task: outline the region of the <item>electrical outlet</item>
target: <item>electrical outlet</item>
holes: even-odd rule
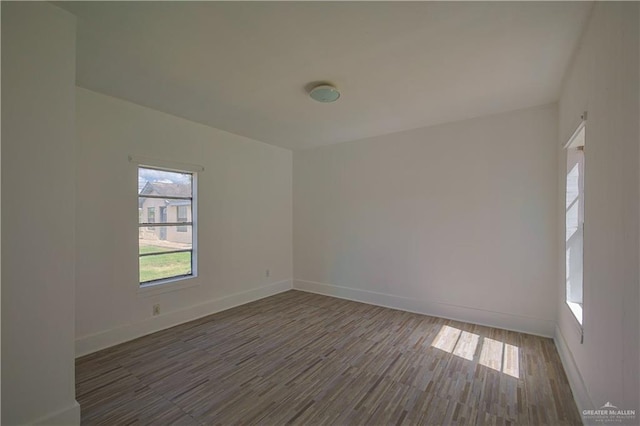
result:
[[[160,304],[157,304],[153,305],[153,310],[152,312],[154,316],[159,315],[160,313]]]
[[[270,277],[270,271],[268,268],[265,272],[265,277],[268,277],[266,278]]]

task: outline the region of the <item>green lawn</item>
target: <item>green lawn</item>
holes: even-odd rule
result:
[[[147,245],[139,247],[139,254],[155,253],[165,251],[168,249],[164,247],[152,246],[150,245]]]
[[[191,273],[191,252],[182,252],[180,253],[172,253],[154,256],[144,256],[139,258],[140,274],[140,282],[143,283],[148,281],[166,278],[181,275],[186,275]],[[166,250],[167,249],[153,246],[144,246],[140,248],[140,254],[149,253],[154,253]]]

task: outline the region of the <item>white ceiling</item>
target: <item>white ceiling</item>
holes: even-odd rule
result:
[[[591,2],[444,2],[249,2],[68,2],[56,3],[78,16],[77,85],[284,148],[299,149],[345,141],[548,103],[558,99],[560,84],[589,13]],[[339,88],[343,96],[334,104],[320,104],[309,99],[304,86],[313,81],[330,81]]]

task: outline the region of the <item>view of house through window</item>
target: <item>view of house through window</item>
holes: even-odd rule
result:
[[[193,173],[173,171],[147,167],[138,167],[139,246],[139,281],[141,285],[152,284],[168,279],[194,275],[193,212],[194,201],[193,184]]]
[[[566,236],[565,240],[566,282],[566,302],[580,324],[583,320],[583,264],[584,210],[584,161],[585,129],[583,125],[568,143],[567,150],[566,191],[566,207],[565,214]]]

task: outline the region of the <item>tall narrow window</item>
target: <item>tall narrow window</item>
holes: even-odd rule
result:
[[[565,226],[566,231],[565,240],[566,286],[566,303],[580,324],[583,320],[583,256],[584,234],[584,173],[585,163],[584,159],[585,139],[585,129],[584,122],[568,142],[566,150],[567,157],[566,180]]]
[[[195,225],[193,210],[195,205],[194,186],[194,174],[190,172],[169,170],[140,166],[138,170],[138,208],[140,212],[147,212],[139,215],[139,281],[141,286],[163,283],[173,279],[194,275],[194,257],[193,230]]]

